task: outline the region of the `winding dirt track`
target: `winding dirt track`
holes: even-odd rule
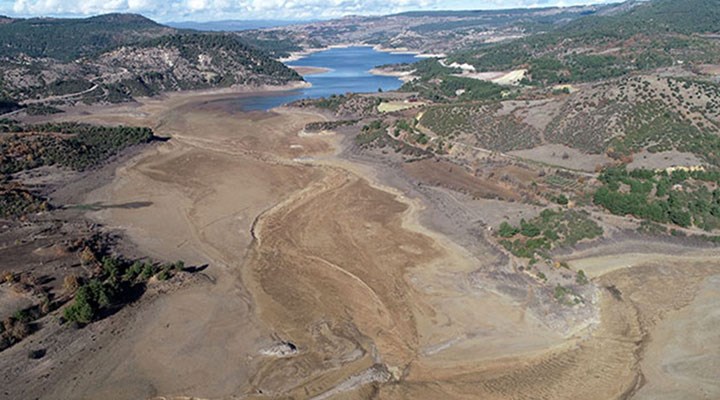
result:
[[[73,384],[59,384],[49,398],[127,398],[189,396],[204,398],[279,398],[546,399],[604,399],[629,397],[644,386],[642,355],[653,327],[666,315],[693,303],[699,288],[720,272],[717,262],[641,266],[611,272],[596,278],[600,287],[614,285],[617,291],[599,290],[600,323],[595,329],[566,339],[512,300],[472,285],[469,274],[491,263],[474,257],[448,239],[421,226],[416,220],[423,205],[383,186],[362,168],[334,158],[335,137],[297,137],[304,124],[322,116],[286,110],[265,114],[238,114],[209,98],[178,98],[147,103],[138,110],[96,113],[88,119],[153,124],[159,132],[174,138],[119,170],[116,180],[88,200],[106,202],[145,201],[153,204],[145,209],[107,209],[94,214],[98,220],[123,229],[148,255],[208,264],[214,284],[177,291],[141,309],[126,332],[109,342],[101,354],[90,356]],[[262,351],[290,341],[298,353],[277,358]],[[706,393],[720,393],[718,386],[707,386]]]

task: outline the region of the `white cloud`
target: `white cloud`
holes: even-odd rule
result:
[[[350,14],[381,14],[422,9],[474,9],[523,7],[596,3],[604,0],[163,0],[0,0],[0,13],[8,13],[21,16],[47,15],[90,15],[111,12],[130,12],[139,13],[161,20],[181,19],[192,20],[231,19],[310,19],[337,17]]]

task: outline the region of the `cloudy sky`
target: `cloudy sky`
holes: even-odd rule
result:
[[[451,9],[489,9],[523,7],[536,7],[558,5],[562,6],[605,2],[607,0],[0,0],[0,14],[15,16],[84,16],[112,12],[125,12],[140,13],[160,21],[176,21],[187,20],[202,21],[226,19],[290,19],[294,20],[331,18],[352,14],[385,14],[410,10]]]

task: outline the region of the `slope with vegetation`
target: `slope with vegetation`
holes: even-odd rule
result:
[[[720,67],[720,42],[716,39],[720,28],[720,2],[705,0],[656,0],[608,6],[561,24],[546,25],[523,38],[495,43],[475,43],[442,59],[427,59],[413,64],[382,67],[411,74],[414,78],[401,89],[425,101],[410,125],[422,135],[422,143],[401,129],[395,139],[423,148],[423,143],[445,143],[444,152],[435,153],[472,168],[498,156],[488,152],[512,152],[498,157],[509,162],[532,163],[530,169],[560,167],[554,171],[542,169],[533,180],[509,177],[505,180],[529,190],[553,186],[572,187],[572,204],[581,208],[594,205],[613,214],[634,216],[650,224],[665,224],[714,232],[717,227],[717,183],[714,177],[720,165],[720,85],[716,77]],[[528,71],[519,84],[502,86],[487,80],[505,71]],[[437,22],[416,31],[433,30],[443,26],[470,27],[472,23],[460,15],[454,22]],[[517,253],[526,253],[525,240],[507,246]],[[539,202],[557,201],[560,188],[555,188]],[[562,173],[577,174],[561,185],[552,185]],[[530,238],[530,244],[545,248],[548,244],[544,239]],[[364,132],[358,138],[375,143],[379,138]],[[689,167],[687,171],[665,172],[678,165]],[[629,164],[621,173],[607,166]],[[386,116],[388,126],[403,115]],[[562,204],[570,202],[566,195]]]
[[[603,230],[586,212],[571,210],[560,210],[544,209],[539,216],[528,221],[522,219],[518,227],[503,221],[496,232],[500,239],[500,244],[510,251],[514,256],[531,259],[536,257],[549,258],[549,252],[558,247],[571,247],[584,240],[591,240],[603,235]]]
[[[640,169],[628,171],[624,168],[610,168],[601,173],[600,180],[603,185],[594,193],[594,203],[617,215],[630,215],[655,223],[672,224],[682,227],[694,226],[707,231],[712,231],[720,228],[720,172],[716,171],[678,169],[669,171],[655,171]]]
[[[12,178],[14,174],[44,166],[54,166],[79,171],[95,167],[116,154],[131,146],[147,143],[156,138],[151,129],[138,127],[110,127],[71,123],[27,125],[4,119],[0,124],[0,218],[16,218],[51,209],[50,204],[44,198]]]
[[[72,123],[65,123],[33,125],[18,124],[13,121],[5,121],[0,126],[0,157],[0,174],[10,174],[43,166],[55,165],[77,170],[83,170],[96,165],[130,146],[149,142],[155,138],[151,129],[139,127],[111,127]]]
[[[532,148],[542,144],[560,144],[589,153],[604,154],[621,161],[631,161],[634,154],[644,151],[655,153],[673,150],[693,155],[707,163],[720,166],[720,84],[698,78],[684,77],[680,78],[639,75],[586,86],[571,94],[563,93],[559,95],[543,90],[527,90],[516,99],[472,103],[455,100],[448,104],[431,106],[422,114],[421,123],[440,136],[493,150],[505,151]]]
[[[548,32],[507,43],[480,46],[454,54],[450,60],[472,64],[477,69],[486,71],[511,69],[521,65],[528,67],[534,83],[548,85],[572,82],[585,82],[622,76],[633,72],[672,66],[679,62],[688,63],[717,62],[720,58],[720,47],[717,42],[697,34],[717,33],[720,28],[720,22],[717,2],[710,0],[691,0],[678,2],[673,0],[656,0],[643,3],[633,3],[629,11],[583,17]]]
[[[0,48],[0,57],[14,58],[22,55],[32,58],[51,58],[64,62],[70,62],[82,57],[90,57],[117,46],[139,42],[147,39],[172,33],[174,29],[166,27],[139,15],[129,14],[107,14],[83,19],[68,19],[46,18],[16,19],[0,25],[0,36],[2,44]]]
[[[0,98],[5,98],[1,107],[10,112],[18,101],[44,99],[47,103],[104,102],[125,101],[137,96],[152,96],[164,91],[226,87],[237,85],[276,85],[303,80],[298,74],[275,60],[267,53],[231,34],[185,32],[166,27],[140,16],[120,14],[112,14],[82,19],[19,19],[0,25],[0,70],[4,73],[0,83]]]
[[[53,322],[58,320],[80,326],[88,324],[112,314],[127,304],[138,299],[149,286],[151,279],[162,281],[188,274],[183,263],[163,264],[146,260],[132,262],[114,252],[118,237],[102,232],[98,225],[84,221],[80,208],[57,203],[60,199],[47,200],[54,188],[71,183],[76,179],[88,179],[107,160],[131,147],[148,143],[156,138],[148,127],[100,126],[69,122],[28,124],[6,119],[0,121],[0,219],[4,228],[0,231],[0,324],[0,353],[42,329],[57,334],[62,327]],[[27,355],[31,360],[45,357],[46,348],[38,348]],[[38,176],[42,177],[41,183],[32,180]],[[78,175],[70,171],[84,171]]]

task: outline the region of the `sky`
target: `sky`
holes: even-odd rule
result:
[[[142,14],[161,22],[174,21],[194,21],[271,19],[294,20],[326,19],[340,17],[347,15],[379,15],[414,10],[478,9],[494,9],[526,7],[564,6],[607,2],[607,0],[0,0],[0,14],[18,17],[41,16],[87,16],[113,12],[126,12]]]

